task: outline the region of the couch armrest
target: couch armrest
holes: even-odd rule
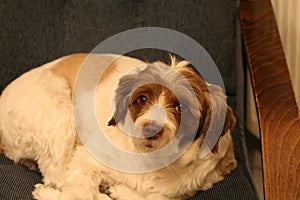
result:
[[[261,137],[262,147],[263,170],[265,199],[271,200],[278,199],[300,199],[300,122],[299,111],[296,102],[285,57],[272,7],[270,0],[241,0],[240,5],[240,16],[241,20],[244,45],[252,80],[258,114]]]

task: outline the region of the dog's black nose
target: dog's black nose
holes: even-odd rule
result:
[[[161,132],[162,128],[162,125],[158,124],[160,123],[155,122],[151,122],[151,123],[143,127],[143,133],[146,138],[150,138],[154,136],[158,133]]]

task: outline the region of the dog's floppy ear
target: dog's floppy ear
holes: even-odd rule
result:
[[[210,120],[210,122],[205,122],[206,124],[213,123],[211,124],[210,124],[211,128],[208,134],[218,134],[215,136],[219,136],[218,140],[228,131],[232,131],[235,125],[236,121],[236,119],[232,110],[227,104],[226,101],[226,97],[221,87],[212,84],[208,84],[209,94],[210,98],[209,99],[209,110],[207,113],[209,118],[205,120]],[[212,152],[217,152],[218,148],[218,141],[212,148]],[[223,124],[223,128],[219,126]],[[220,132],[221,129],[221,134]]]
[[[212,84],[208,86],[210,94],[211,94],[211,103],[215,105],[214,106],[216,109],[216,113],[217,121],[223,122],[222,121],[224,120],[221,119],[223,115],[220,113],[223,112],[226,110],[226,114],[224,124],[221,135],[223,135],[229,130],[230,132],[234,128],[236,121],[236,119],[231,108],[227,105],[226,101],[226,97],[221,87],[216,85],[215,85]]]
[[[131,74],[123,76],[119,81],[118,86],[119,87],[117,87],[114,101],[115,103],[115,111],[113,116],[109,122],[108,123],[109,126],[113,126],[118,125],[116,124],[120,122],[124,122],[124,121],[128,108],[129,104],[130,94],[132,90],[132,88],[137,76],[137,74]]]

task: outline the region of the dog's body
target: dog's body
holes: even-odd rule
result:
[[[29,159],[36,161],[43,176],[43,184],[38,184],[33,194],[36,199],[68,199],[72,200],[79,199],[85,200],[94,199],[138,199],[181,199],[194,194],[199,190],[209,189],[216,182],[220,181],[236,167],[231,136],[230,132],[235,122],[231,109],[227,108],[226,119],[222,134],[215,149],[203,158],[199,158],[200,148],[206,133],[196,129],[199,133],[179,159],[167,166],[154,171],[142,173],[135,173],[123,172],[109,167],[95,159],[84,147],[76,132],[76,127],[73,113],[72,96],[77,73],[82,63],[86,58],[86,54],[77,54],[62,58],[32,70],[14,81],[3,91],[0,101],[0,146],[6,156],[17,162],[27,164]],[[127,151],[138,153],[152,152],[157,150],[174,138],[181,120],[178,116],[184,115],[182,109],[178,114],[179,103],[167,109],[165,124],[160,127],[160,134],[145,138],[137,138],[133,139],[122,131],[119,126],[124,120],[125,115],[129,113],[136,123],[144,128],[149,125],[146,115],[150,100],[153,91],[162,91],[163,94],[168,93],[168,97],[156,101],[153,96],[151,102],[162,106],[169,105],[172,94],[167,88],[158,85],[156,89],[147,88],[147,94],[138,96],[137,101],[128,99],[129,105],[121,116],[118,112],[122,108],[118,105],[122,98],[121,94],[130,84],[134,85],[139,82],[139,77],[135,77],[134,81],[128,82],[125,77],[132,78],[132,74],[126,74],[133,70],[146,76],[148,67],[149,74],[153,73],[148,66],[145,70],[135,70],[137,66],[148,64],[136,59],[123,56],[111,55],[90,55],[93,61],[89,64],[96,66],[94,68],[109,66],[100,79],[95,91],[95,107],[97,120],[107,138],[116,146]],[[209,92],[215,91],[218,96],[220,91],[213,86],[208,92],[203,80],[199,82],[199,76],[187,69],[186,62],[177,63],[173,62],[172,69],[186,78],[194,89],[199,102],[201,127],[207,131],[207,124],[210,120],[209,109],[204,107],[214,104],[214,100],[219,98],[223,101],[225,97],[214,97],[213,93],[209,99]],[[112,94],[116,91],[116,112],[114,113],[109,105],[113,100]],[[153,71],[157,67],[169,71],[164,64],[157,63],[152,65]],[[202,87],[194,85],[189,79],[197,76],[196,81]],[[125,95],[132,98],[134,92],[129,89]],[[126,87],[122,87],[122,81],[126,83]],[[143,88],[143,86],[136,86],[135,89]],[[185,112],[193,117],[193,113]],[[178,102],[174,96],[173,101]],[[118,90],[116,87],[119,80]],[[109,63],[114,59],[114,63]]]

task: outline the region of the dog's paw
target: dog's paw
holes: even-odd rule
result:
[[[112,200],[108,195],[104,194],[100,194],[102,193],[98,194],[95,198],[95,200]]]
[[[89,193],[90,194],[85,193],[83,194],[79,194],[75,192],[70,192],[62,191],[58,199],[61,200],[112,200],[108,195],[99,193],[95,194]]]
[[[203,191],[205,191],[212,188],[213,187],[213,183],[211,183],[206,183],[202,185],[199,189]],[[216,180],[212,181],[214,182]]]
[[[145,200],[147,199],[141,196],[141,195],[124,185],[115,185],[109,188],[110,195],[113,199],[124,200],[130,199],[131,200]]]
[[[39,200],[58,200],[59,198],[60,191],[57,189],[53,188],[53,187],[41,184],[36,184],[35,187],[35,189],[32,194],[33,194],[34,199]]]

